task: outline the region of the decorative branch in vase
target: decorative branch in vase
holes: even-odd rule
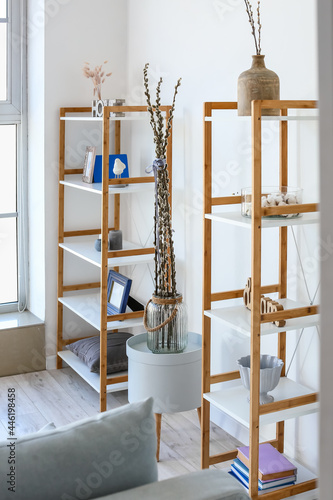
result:
[[[254,40],[256,55],[252,55],[252,67],[240,75],[238,79],[238,115],[243,116],[247,116],[251,115],[251,104],[252,100],[280,100],[280,84],[278,75],[274,72],[266,68],[264,60],[265,56],[261,54],[261,31],[262,27],[261,23],[260,0],[257,3],[257,28],[255,22],[252,5],[249,0],[244,0],[245,6]],[[273,109],[264,109],[262,115],[277,115],[279,110]]]
[[[252,6],[249,0],[244,0],[251,27],[252,34],[254,38],[255,46],[257,55],[261,55],[261,31],[262,25],[261,27],[260,5],[260,0],[258,0],[257,9],[257,14],[258,36],[256,33],[255,23],[254,19]]]
[[[154,134],[155,152],[156,158],[151,166],[146,169],[147,174],[153,172],[155,180],[154,249],[154,282],[155,288],[153,296],[146,305],[144,316],[144,325],[148,333],[148,347],[155,353],[182,352],[187,345],[187,320],[186,307],[182,300],[182,295],[177,293],[176,284],[175,254],[174,249],[169,189],[169,178],[166,160],[166,152],[169,138],[171,134],[172,123],[175,109],[176,96],[182,79],[177,80],[168,119],[164,119],[161,109],[161,92],[162,78],[159,79],[156,89],[156,103],[152,105],[149,87],[148,70],[148,62],[143,69],[145,93],[151,126]]]

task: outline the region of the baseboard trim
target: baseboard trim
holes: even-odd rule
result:
[[[46,356],[46,370],[50,370],[58,368],[57,367],[57,355]]]

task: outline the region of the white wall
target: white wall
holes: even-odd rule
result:
[[[158,77],[164,76],[163,101],[169,104],[177,77],[184,78],[177,100],[174,124],[174,218],[179,290],[184,292],[189,311],[189,329],[201,332],[202,275],[202,176],[203,136],[202,113],[204,101],[236,100],[237,76],[250,66],[253,44],[242,0],[131,0],[121,2],[116,0],[58,0],[59,7],[54,15],[48,15],[45,25],[45,127],[45,169],[39,173],[45,176],[45,201],[46,315],[47,353],[50,361],[55,354],[56,314],[57,216],[58,110],[60,106],[89,105],[91,97],[91,83],[83,78],[81,70],[84,61],[99,63],[108,58],[113,75],[105,84],[105,97],[125,97],[129,104],[143,103],[142,70],[145,63],[150,61],[150,76],[152,84],[156,84]],[[267,1],[262,5],[263,45],[267,66],[280,74],[282,99],[317,99],[315,0]],[[249,272],[248,254],[241,253],[249,242],[248,236],[227,228],[218,243],[214,259],[216,266],[216,288],[222,278],[225,289],[243,286]],[[237,144],[242,146],[236,153],[230,152],[216,163],[216,175],[222,174],[216,186],[219,194],[227,194],[249,183],[250,164],[248,132],[245,124],[237,136]],[[318,358],[311,354],[317,350],[318,336],[316,330],[304,333],[290,373],[317,389]],[[219,332],[216,328],[218,350],[214,354],[213,364],[216,370],[235,369],[235,360],[249,347],[230,331]],[[301,434],[294,431],[295,422],[290,424],[288,431],[290,437],[295,435],[295,449],[298,456],[314,470],[317,462],[316,433],[312,431],[313,443],[306,444],[310,429],[316,429],[316,417],[304,418],[300,424]],[[313,173],[313,157],[310,162],[295,150],[291,153],[296,172],[294,178],[296,183],[306,182],[300,170]],[[80,200],[74,197],[74,204],[66,208],[73,212],[71,224],[82,224]],[[232,131],[227,123],[216,131],[216,142],[232,141]],[[312,232],[298,236],[304,252],[308,251],[308,241],[314,237]],[[72,332],[73,320],[78,328],[85,328],[76,318],[66,314],[66,325]],[[309,129],[296,129],[294,133],[298,141],[309,134]],[[297,296],[305,294],[299,278],[292,290]],[[316,274],[309,265],[311,292],[315,290]],[[274,244],[268,236],[264,242],[265,248],[274,253]],[[269,282],[275,271],[266,266],[266,278]],[[292,353],[298,337],[294,333],[290,340]],[[81,152],[74,151],[73,161],[78,163]],[[267,137],[273,137],[275,132],[273,127],[267,129]],[[268,166],[273,157],[266,147]],[[292,255],[292,263],[297,271],[295,251]],[[150,155],[146,151],[140,169]],[[235,176],[231,168],[234,161],[237,165]],[[315,195],[307,185],[307,196]],[[268,145],[274,147],[276,140],[272,138]],[[99,24],[92,23],[99,13]],[[70,260],[68,267],[75,266],[75,260]],[[222,415],[215,415],[215,420],[222,421]],[[271,341],[264,349],[273,349]],[[54,4],[57,0],[49,0],[46,4]],[[32,277],[32,289],[36,288]]]
[[[45,225],[44,170],[44,152],[45,146],[43,134],[45,114],[44,103],[44,81],[44,31],[45,13],[37,0],[29,0],[28,4],[27,25],[27,46],[28,96],[28,202],[29,224],[29,282],[28,309],[40,318],[45,320],[45,266],[41,265],[45,260]]]
[[[237,82],[238,75],[250,66],[254,46],[242,0],[171,0],[167,2],[160,0],[129,0],[128,37],[128,78],[129,90],[141,85],[144,62],[150,62],[152,83],[156,85],[158,76],[164,77],[164,102],[170,100],[174,84],[179,76],[183,78],[177,101],[174,128],[174,152],[173,159],[177,197],[174,206],[174,224],[185,224],[185,238],[176,230],[175,239],[182,251],[177,254],[179,267],[186,266],[185,281],[181,281],[189,311],[189,330],[201,332],[202,318],[202,176],[203,136],[202,113],[204,101],[236,100]],[[312,0],[278,1],[262,1],[262,44],[267,66],[278,73],[281,83],[281,99],[317,99],[316,54],[316,2]],[[215,146],[221,156],[215,156],[216,196],[227,195],[250,183],[250,139],[247,124],[238,132],[228,123],[219,125],[215,134]],[[214,253],[214,267],[213,286],[215,291],[226,289],[242,287],[250,273],[249,250],[249,236],[233,228],[224,227]],[[316,142],[312,138],[318,131],[312,123],[309,127],[290,128],[293,139],[299,145],[300,141],[311,144],[306,153],[293,146],[290,153],[291,182],[305,187],[305,199],[318,202],[318,172],[313,172],[317,156]],[[313,470],[317,468],[317,420],[314,415],[299,420],[297,424],[292,420],[287,426],[289,452],[294,453]],[[308,329],[303,335],[288,375],[318,390],[318,331]],[[236,359],[249,351],[249,345],[233,332],[214,324],[215,349],[212,361],[215,371],[237,369]],[[317,234],[312,228],[297,233],[301,254],[311,259],[305,271],[311,297],[315,292],[318,282],[318,263],[312,259],[314,250],[311,244]],[[301,271],[297,265],[296,252],[291,248],[291,295],[309,302]],[[266,127],[264,178],[272,179],[271,171],[277,163],[269,152],[269,148],[276,148],[276,128],[271,124]],[[247,435],[241,429],[221,415],[214,414],[214,418],[242,439]],[[277,268],[265,257],[263,282],[276,281]],[[273,234],[263,236],[264,255],[276,255]],[[287,368],[300,335],[299,331],[289,335]],[[275,338],[263,344],[263,351],[271,352],[275,350]],[[232,144],[234,133],[238,133],[236,142]],[[229,143],[235,148],[233,152],[227,147]],[[310,181],[305,178],[310,173]]]
[[[57,268],[58,188],[58,150],[59,108],[66,106],[90,106],[94,87],[91,82],[83,77],[82,70],[85,60],[96,66],[108,60],[106,67],[114,73],[104,83],[102,97],[123,97],[126,71],[126,23],[127,3],[114,0],[48,0],[44,2],[29,0],[30,22],[28,29],[31,34],[28,40],[30,49],[29,64],[30,104],[29,125],[30,230],[30,307],[33,312],[46,320],[46,353],[49,366],[53,366],[56,352]],[[86,199],[86,211],[79,207],[77,198],[73,197],[72,206],[66,206],[66,213],[71,212],[68,227],[83,227],[86,219],[96,228],[100,222],[97,216],[97,222],[90,218],[90,205],[99,207],[97,199]],[[82,166],[84,154],[83,144],[89,145],[101,132],[87,127],[79,141],[69,152],[68,156],[72,166]],[[87,327],[75,317],[65,315],[67,325],[64,330],[77,331]],[[78,269],[69,277],[75,282],[98,278],[94,270],[89,269],[86,278]],[[71,268],[78,263],[69,261],[66,266]]]

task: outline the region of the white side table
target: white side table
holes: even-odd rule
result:
[[[188,345],[183,353],[169,354],[154,354],[147,348],[147,333],[139,334],[128,339],[126,349],[128,360],[128,398],[130,403],[139,401],[150,397],[154,398],[153,410],[155,414],[158,443],[157,454],[157,461],[159,457],[161,423],[162,413],[172,413],[185,411],[197,408],[200,419],[201,395],[201,365],[202,351],[201,346],[202,336],[196,333],[189,332]]]

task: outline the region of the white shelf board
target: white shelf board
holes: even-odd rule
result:
[[[250,406],[247,400],[249,393],[241,383],[230,388],[219,390],[204,394],[204,398],[217,408],[222,411],[249,429],[250,421],[249,417],[250,413]],[[319,402],[278,411],[260,416],[260,425],[264,425],[299,417],[319,411]],[[315,392],[285,377],[281,377],[278,386],[268,394],[273,396],[275,401],[279,401],[299,396],[310,394]]]
[[[218,308],[204,311],[204,315],[213,319],[221,322],[235,330],[249,337],[251,336],[251,312],[243,305],[238,306]],[[319,325],[319,314],[315,315],[299,317],[286,320],[286,325],[283,327],[278,327],[272,323],[265,323],[261,324],[261,335],[265,335],[311,327]],[[278,302],[283,305],[285,310],[306,306],[305,305],[290,299],[277,299]]]
[[[148,114],[149,113],[141,112],[139,113],[135,113],[135,115],[129,116],[121,116],[119,117],[115,116],[111,116],[109,117],[111,121],[126,121],[143,120],[147,120]],[[99,122],[103,122],[103,117],[83,116],[67,116],[65,117],[61,117],[60,120],[67,121],[86,121]]]
[[[287,459],[297,467],[297,478],[295,484],[299,484],[310,480],[317,479],[316,475],[310,471],[296,460],[286,455],[284,455]],[[319,496],[318,495],[318,488],[305,492],[287,498],[289,499],[302,500],[318,500]],[[258,492],[259,496],[263,495],[268,492],[278,491],[285,486],[280,486],[282,487],[271,488],[267,490],[262,490]],[[248,492],[248,488],[247,488],[240,482],[239,482],[247,492]],[[230,470],[230,466],[223,469],[227,472]]]
[[[63,351],[59,351],[58,354],[68,366],[69,366],[77,373],[92,387],[100,394],[100,377],[99,373],[95,373],[91,372],[88,366],[82,361],[72,352],[68,350]],[[107,392],[109,393],[127,389],[128,385],[128,382],[117,383],[118,384],[107,385]],[[107,378],[114,378],[118,376],[127,375],[128,371],[123,371],[113,374],[107,375]]]
[[[268,228],[300,225],[320,223],[319,222],[320,217],[319,212],[312,212],[310,213],[305,213],[300,217],[287,219],[287,218],[272,219],[270,218],[262,218],[262,229]],[[243,217],[239,211],[237,212],[230,212],[218,213],[206,214],[205,217],[206,219],[210,219],[214,221],[226,223],[237,226],[244,227],[249,229],[251,228],[252,218]]]
[[[94,247],[94,242],[96,238],[92,239],[87,237],[84,241],[81,241],[60,243],[59,246],[65,250],[82,259],[100,268],[101,266],[101,252],[96,251]],[[108,258],[108,267],[114,267],[148,263],[152,262],[154,258],[154,254],[147,254],[143,255],[139,255]],[[138,246],[132,243],[123,240],[123,249],[126,250],[138,248]]]
[[[98,330],[100,330],[100,290],[96,289],[97,291],[80,294],[70,295],[63,297],[59,297],[58,300],[66,307],[72,311],[92,326]],[[117,329],[131,328],[137,326],[142,326],[143,324],[142,318],[136,318],[134,319],[128,319],[121,321],[109,321],[107,325],[108,332]]]
[[[261,116],[262,121],[319,121],[319,117],[318,113],[313,115],[303,115],[295,116],[297,115],[283,116]],[[236,121],[240,122],[241,121],[251,123],[251,116],[239,116],[235,114],[228,113],[223,116],[221,115],[209,116],[205,117],[205,122],[225,122]],[[217,111],[219,110],[213,110],[213,113]],[[230,109],[226,111],[231,111]]]
[[[102,183],[94,183],[90,184],[82,181],[82,174],[72,174],[68,175],[64,181],[60,181],[60,184],[70,187],[102,195]],[[109,186],[109,194],[132,194],[139,193],[147,191],[153,191],[154,186],[154,182],[149,182],[145,183],[140,183],[130,184],[122,188]]]

